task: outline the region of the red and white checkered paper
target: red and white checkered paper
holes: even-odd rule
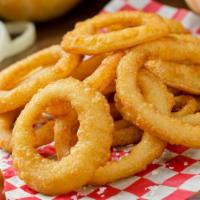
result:
[[[5,189],[6,197],[11,200],[17,200],[15,199],[26,200],[61,200],[70,199],[74,200],[79,199],[90,200],[94,199],[125,200],[133,200],[137,199],[144,200],[184,200],[194,195],[200,190],[200,150],[196,149],[191,149],[181,146],[174,146],[168,145],[168,146],[160,159],[151,164],[146,170],[126,179],[107,185],[97,188],[90,186],[84,187],[78,191],[72,192],[68,194],[55,197],[44,196],[32,190],[21,180],[16,175],[16,173],[12,166],[12,160],[11,156],[0,150],[0,167],[3,171],[5,179]],[[155,12],[163,16],[181,21],[185,27],[192,31],[196,35],[200,34],[200,17],[184,9],[178,9],[164,5],[151,0],[112,0],[105,8],[103,11],[108,12],[114,12],[122,10],[142,10],[146,12]],[[129,150],[120,151],[114,148],[112,155],[113,159],[118,159],[121,155],[126,155]],[[54,149],[50,145],[40,151],[44,156],[50,154],[54,153]]]

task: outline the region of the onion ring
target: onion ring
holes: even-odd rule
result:
[[[117,74],[117,84],[116,88],[117,92],[117,96],[119,100],[122,105],[122,112],[130,115],[133,122],[134,122],[141,128],[148,131],[152,134],[172,144],[181,144],[190,147],[200,147],[200,126],[193,126],[180,120],[160,113],[156,111],[153,107],[146,103],[138,87],[137,83],[137,79],[140,68],[143,66],[146,59],[154,57],[159,57],[160,59],[180,62],[187,60],[192,63],[199,64],[200,62],[200,40],[191,36],[173,35],[175,36],[171,36],[133,48],[127,55],[123,57],[118,67]]]
[[[104,91],[114,80],[116,76],[116,70],[117,66],[123,55],[122,51],[117,53],[115,53],[109,56],[104,59],[99,67],[95,70],[91,76],[87,77],[84,81],[84,83],[88,85],[93,88],[94,88],[100,92],[104,93]]]
[[[151,60],[146,63],[145,62],[145,67],[153,73],[160,78],[168,85],[175,88],[191,94],[195,94],[199,95],[200,93],[200,72],[199,65],[191,65],[176,63],[160,60]]]
[[[96,55],[89,58],[81,62],[79,66],[72,72],[71,76],[77,79],[82,80],[83,80],[90,75],[97,69],[99,65],[101,65],[102,60],[106,57],[104,54],[99,54],[101,55]]]
[[[188,123],[189,123],[195,126],[200,124],[200,113],[198,112],[199,113],[190,114],[183,116],[180,117],[181,121]]]
[[[0,149],[1,147],[4,151],[11,152],[12,150],[11,139],[12,133],[12,129],[14,125],[14,123],[20,112],[20,110],[13,110],[15,111],[11,111],[7,113],[5,113],[0,115]]]
[[[116,68],[123,54],[122,52],[118,52],[107,57],[103,60],[101,64],[95,71],[95,72],[84,80],[83,83],[101,92],[103,92],[106,87],[115,79],[116,75]],[[74,117],[70,116],[71,117],[67,116],[68,117],[62,117],[59,119],[55,121],[57,121],[55,127],[55,146],[57,150],[57,156],[59,160],[61,158],[68,153],[71,146],[70,144],[77,140],[75,138],[75,133],[71,132],[71,127],[73,127],[74,126],[73,121]],[[139,134],[134,131],[137,129],[132,128],[125,132],[129,132],[129,138],[133,139],[134,138],[139,138]],[[62,115],[69,113],[70,107],[67,108],[69,109],[65,109],[65,107],[70,105],[64,105],[63,107],[63,111]],[[119,144],[118,140],[115,144]],[[60,106],[59,104],[56,105]],[[59,135],[62,134],[62,136]]]
[[[167,23],[169,28],[170,28],[170,32],[172,33],[181,34],[187,34],[191,33],[187,30],[185,28],[181,23],[177,21],[172,19],[164,18],[165,22]]]
[[[75,110],[71,110],[66,116],[59,117],[56,121],[54,128],[54,137],[56,153],[57,157],[59,160],[63,158],[61,157],[68,155],[70,152],[70,148],[75,145],[78,140],[77,134],[76,133],[78,129],[77,116],[76,112],[73,111]]]
[[[78,188],[87,183],[92,177],[94,172],[98,166],[103,164],[109,158],[109,151],[112,140],[113,122],[109,112],[108,104],[103,96],[99,93],[83,84],[79,81],[72,78],[58,81],[47,86],[36,94],[26,106],[18,118],[13,133],[13,157],[14,165],[19,175],[30,187],[39,192],[50,195],[60,194],[68,192]],[[38,154],[34,148],[34,136],[31,130],[32,125],[37,117],[48,103],[53,99],[70,100],[72,107],[77,111],[80,124],[78,132],[78,143],[73,148],[69,156],[63,158],[59,161],[50,160],[42,157]]]
[[[154,104],[154,108],[157,108],[158,111],[162,113],[170,113],[175,103],[174,100],[174,96],[167,90],[165,85],[163,83],[162,85],[160,80],[156,80],[154,76],[150,73],[149,74],[146,70],[142,69],[139,73],[139,77],[138,82],[139,85],[145,100],[145,101],[150,102],[156,102],[156,104]],[[155,90],[150,90],[150,89],[147,85],[147,84],[151,85],[154,89]],[[161,97],[162,101],[158,101],[157,99],[160,99]],[[159,92],[154,92],[156,91],[161,91]],[[160,96],[163,95],[162,97]]]
[[[20,113],[21,109],[17,109],[17,110],[12,111],[0,115],[0,148],[10,153],[12,152],[12,130],[15,122]],[[35,141],[35,145],[36,147],[47,144],[53,141],[54,135],[53,129],[54,123],[53,121],[49,121],[43,125],[35,130],[35,134],[36,138]]]
[[[51,82],[67,76],[71,73],[74,68],[78,65],[79,61],[79,56],[65,53],[59,46],[53,46],[43,50],[27,58],[16,63],[2,71],[0,75],[0,113],[1,113],[13,110],[25,104],[30,100],[34,93],[38,91],[38,90],[46,85]],[[42,66],[43,68],[37,76],[30,77],[25,81],[15,87],[12,82],[17,73],[18,80],[29,73],[34,69]],[[9,91],[7,88],[11,87],[10,84],[13,86]]]
[[[140,141],[142,134],[141,135],[142,131],[140,129],[133,125],[130,126],[126,128],[124,128],[117,130],[115,127],[115,131],[113,133],[113,139],[112,146],[122,146],[131,144],[135,144]]]
[[[123,119],[120,119],[122,120],[115,121],[114,126],[115,131],[113,133],[113,141],[112,146],[121,146],[130,144],[134,144],[138,142],[141,138],[141,130],[137,127],[135,126],[131,123]]]
[[[94,185],[100,185],[115,181],[119,179],[127,177],[145,169],[153,160],[160,156],[163,151],[165,147],[165,142],[162,141],[146,132],[145,131],[141,140],[137,145],[133,147],[129,155],[124,157],[117,161],[110,161],[106,163],[107,164],[97,169],[93,178],[90,183]],[[153,95],[148,95],[148,99],[157,109],[164,106],[168,108],[168,115],[172,106],[170,101],[168,101],[170,94],[165,86],[161,82],[148,72],[142,71],[140,78],[140,85]],[[161,94],[159,99],[154,98],[155,91]],[[123,117],[128,120],[130,120],[130,116],[125,114]],[[117,105],[120,111],[121,107],[117,99]],[[162,106],[160,102],[163,102]],[[144,96],[147,93],[145,92]]]
[[[59,159],[60,159],[64,156],[68,155],[70,152],[70,148],[75,145],[78,139],[77,136],[77,117],[74,111],[69,112],[66,116],[62,116],[56,119],[56,122],[54,128],[54,133],[55,147],[58,160]],[[124,120],[119,120],[114,123],[114,130],[112,134],[113,135],[113,139],[112,146],[120,146],[137,143],[141,138],[141,130],[135,126]]]
[[[177,21],[172,19],[164,18],[164,20],[167,24],[169,28],[171,33],[182,34],[188,34],[189,32],[189,31],[185,29],[185,28],[181,23]],[[107,27],[106,26],[106,31],[108,32],[113,31],[117,31],[124,28],[124,24],[113,24],[111,25]]]
[[[77,23],[74,30],[66,34],[63,39],[61,45],[66,51],[81,54],[96,54],[113,51],[115,50],[124,49],[149,41],[162,37],[169,33],[170,31],[168,26],[162,18],[157,15],[153,14],[146,13],[134,11],[135,12],[127,12],[125,11],[123,12],[114,13],[110,14],[105,13],[96,16],[83,22]],[[99,30],[108,26],[116,24],[123,24],[124,29],[116,31],[107,33],[98,33]]]
[[[175,107],[176,109],[181,107],[183,108],[176,112],[173,112],[172,114],[174,117],[183,116],[190,114],[192,114],[197,111],[198,104],[195,98],[191,96],[185,95],[179,95],[181,96],[176,96],[175,99],[175,103],[176,101]]]
[[[123,55],[123,53],[122,52],[118,52],[116,53],[115,53],[106,57],[91,75],[84,79],[84,83],[97,90],[100,92],[104,93],[104,91],[107,91],[108,86],[113,82],[116,76],[116,69],[119,62]],[[70,106],[65,103],[60,102],[60,104],[58,101],[60,100],[56,100],[57,102],[53,101],[51,106],[48,106],[46,111],[50,114],[57,116],[64,115],[68,113],[70,109]],[[92,62],[94,61],[89,60]]]

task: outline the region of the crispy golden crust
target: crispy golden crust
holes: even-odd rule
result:
[[[77,143],[78,139],[77,134],[78,126],[78,122],[77,115],[75,111],[71,109],[67,115],[57,118],[55,122],[54,131],[54,137],[56,153],[58,159],[62,159],[62,158],[70,153],[70,148],[74,146]]]
[[[76,78],[80,78],[80,79],[84,78],[83,83],[103,93],[107,93],[108,91],[109,86],[113,83],[116,77],[116,70],[117,66],[123,55],[123,53],[122,52],[118,52],[110,55],[104,58],[104,56],[103,55],[99,56],[95,56],[88,60],[81,63],[72,74],[72,76],[76,76]],[[57,99],[53,102],[51,102],[51,105],[47,107],[46,111],[50,114],[58,116],[67,114],[70,110],[71,109],[70,105],[67,104]],[[86,72],[85,74],[81,73],[86,68],[89,73]],[[92,70],[88,68],[92,65],[91,67],[93,72],[93,73],[89,70]]]
[[[79,63],[79,56],[66,53],[58,46],[53,46],[32,55],[16,63],[2,71],[0,75],[0,113],[10,111],[26,104],[31,98],[39,89],[56,80],[69,76],[70,74]],[[24,80],[23,81],[23,77],[30,73],[37,68],[42,66],[41,70]],[[15,85],[8,89],[10,83],[12,84],[13,80],[19,80],[21,81]],[[16,74],[18,75],[16,79]]]
[[[164,113],[170,113],[174,105],[175,104],[173,95],[168,91],[166,87],[161,81],[161,80],[155,78],[155,76],[144,69],[141,69],[139,72],[138,79],[138,83],[139,87],[141,90],[144,97],[145,101],[150,102],[154,108],[158,110],[159,112]],[[151,85],[152,89],[148,86]],[[159,99],[162,99],[160,102]],[[155,103],[151,103],[152,102],[157,102]]]
[[[12,131],[14,124],[14,123],[20,112],[20,110],[16,110],[14,111],[13,111],[3,114],[0,115],[0,148],[8,152],[11,152],[12,150],[11,138],[12,136]]]
[[[145,169],[147,166],[163,152],[166,143],[162,141],[146,132],[145,132],[141,140],[137,145],[133,147],[129,155],[121,158],[120,160],[107,162],[104,166],[100,167],[97,169],[93,178],[89,183],[96,185],[100,185],[108,183],[123,178],[127,177]],[[170,95],[166,87],[158,80],[154,77],[145,72],[146,73],[142,73],[142,76],[140,80],[140,84],[145,91],[148,91],[152,94],[144,93],[145,97],[148,94],[148,101],[154,105],[158,110],[162,107],[169,107],[164,110],[169,114],[170,112],[170,108],[172,107],[171,102],[169,99]],[[126,115],[126,113],[122,112],[124,118],[131,121],[130,119],[130,115]],[[155,91],[161,94],[159,99],[154,97]],[[117,105],[120,111],[121,110],[121,106],[117,99]]]
[[[200,113],[198,112],[199,113],[184,115],[186,116],[181,116],[179,119],[184,122],[189,123],[195,126],[200,124]]]
[[[71,76],[77,79],[82,80],[83,80],[92,74],[99,66],[103,60],[106,56],[105,54],[101,54],[99,55],[93,56],[87,59],[82,61],[78,67],[73,71]]]
[[[13,157],[14,165],[17,170],[18,174],[31,188],[44,194],[52,195],[65,193],[78,188],[87,183],[92,177],[94,172],[98,166],[103,164],[109,157],[109,152],[112,141],[113,122],[111,117],[109,114],[109,109],[107,101],[101,94],[86,86],[78,80],[71,78],[65,80],[61,80],[49,85],[38,92],[26,106],[18,118],[13,133]],[[34,150],[34,135],[31,129],[33,123],[36,118],[50,101],[57,98],[71,102],[72,107],[76,110],[80,124],[78,132],[78,142],[72,149],[69,155],[58,161],[43,158]]]
[[[167,85],[183,91],[192,94],[200,95],[200,69],[199,65],[193,65],[183,64],[172,62],[160,60],[151,60],[146,63],[145,62],[145,67],[165,82]]]
[[[162,114],[156,110],[150,105],[146,103],[139,89],[137,84],[139,71],[143,66],[147,58],[155,57],[159,57],[160,59],[180,62],[186,60],[192,63],[200,64],[200,40],[191,36],[174,35],[149,43],[142,45],[131,50],[122,60],[118,68],[117,75],[117,84],[116,88],[119,101],[123,104],[122,108],[122,112],[130,115],[133,122],[137,124],[141,129],[148,130],[152,134],[159,137],[164,140],[172,144],[181,144],[190,147],[200,147],[200,126],[193,126],[178,119]]]
[[[169,33],[170,31],[168,26],[162,18],[157,15],[140,12],[125,12],[121,12],[110,14],[101,14],[94,17],[83,22],[77,23],[73,31],[69,32],[65,35],[61,44],[63,48],[67,51],[75,53],[86,54],[97,54],[121,49],[125,49],[139,44],[159,38]],[[99,29],[100,30],[114,24],[123,24],[123,29],[112,32],[104,33],[99,33]]]
[[[194,67],[200,64],[200,39],[193,38],[183,26],[178,22],[160,17],[154,14],[139,12],[119,12],[110,14],[101,14],[77,24],[73,30],[64,36],[61,46],[56,45],[35,54],[11,66],[0,74],[0,129],[6,134],[0,135],[0,145],[3,144],[13,150],[13,162],[18,174],[27,184],[31,188],[43,194],[52,195],[62,194],[73,191],[87,184],[100,185],[109,183],[135,174],[143,170],[155,159],[160,156],[168,142],[177,144],[181,144],[191,147],[200,147],[200,113],[195,113],[198,109],[197,101],[194,97],[187,95],[182,95],[178,89],[197,95],[198,85],[192,80],[198,81],[198,74]],[[25,12],[20,13],[17,17],[32,17],[33,12],[39,16],[35,20],[46,19],[45,0],[31,0],[22,6],[23,0],[19,0],[17,9],[25,8]],[[36,147],[52,141],[54,136],[57,159],[48,159],[39,154]],[[110,159],[111,146],[120,146],[134,143],[130,150],[130,153],[118,160]],[[52,17],[66,9],[60,1],[53,0],[48,8],[48,17]],[[27,104],[20,114],[13,115],[12,110]],[[41,118],[45,112],[48,117],[48,123]],[[9,6],[12,0],[7,0],[4,5]],[[102,94],[106,95],[109,102],[111,108]],[[6,114],[1,113],[11,111],[11,116]],[[12,135],[12,125],[16,122]],[[36,13],[33,4],[38,8]],[[44,11],[41,16],[40,7]],[[1,14],[1,0],[0,2],[0,16]],[[95,55],[88,58],[86,55]],[[195,74],[195,79],[190,78]],[[112,116],[117,121],[113,122]],[[171,65],[174,66],[171,73]],[[66,78],[71,76],[76,78]],[[170,89],[166,87],[174,87]]]
[[[116,69],[123,55],[123,53],[122,52],[118,52],[109,56],[104,59],[99,67],[89,76],[85,79],[84,80],[83,82],[93,88],[94,88],[100,92],[104,93],[108,86],[112,84],[116,77]]]
[[[113,161],[109,162],[104,166],[98,168],[93,179],[89,182],[96,185],[103,184],[129,176],[146,168],[146,166],[159,156],[165,147],[165,143],[147,133],[145,133],[140,143],[134,147],[130,154],[118,161]],[[156,108],[160,109],[164,106],[169,108],[163,111],[161,110],[160,112],[170,113],[173,105],[172,97],[165,86],[159,81],[154,77],[150,76],[148,72],[144,71],[141,75],[141,85],[143,86],[144,94],[148,100],[155,103]],[[57,154],[60,160],[60,158],[69,153],[72,144],[76,135],[72,130],[73,124],[76,123],[76,119],[70,115],[60,118],[56,121],[55,132],[55,138]],[[116,121],[115,130],[113,133],[113,145],[123,145],[133,143],[139,141],[141,136],[141,132],[138,128],[123,120],[121,120],[117,122]],[[160,98],[154,98],[155,91],[162,94]],[[142,156],[145,153],[141,151],[149,152]],[[138,165],[139,162],[142,165]]]
[[[0,115],[0,148],[10,153],[12,152],[12,133],[14,125],[15,122],[21,111],[21,109],[16,109],[18,110],[11,111]],[[54,132],[53,131],[54,122],[53,121],[49,121],[44,124],[45,125],[40,125],[40,127],[34,130],[35,138],[35,142],[34,146],[36,147],[47,144],[53,141]]]

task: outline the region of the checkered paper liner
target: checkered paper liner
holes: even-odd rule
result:
[[[100,187],[86,186],[79,190],[63,195],[55,197],[44,196],[32,190],[21,180],[16,176],[16,172],[12,166],[12,159],[10,155],[0,150],[0,167],[3,171],[5,179],[5,191],[7,199],[13,200],[17,199],[24,200],[61,200],[70,199],[74,200],[78,199],[91,200],[95,199],[124,200],[133,200],[137,199],[144,200],[148,199],[151,200],[185,200],[196,194],[200,189],[200,150],[196,149],[191,149],[181,146],[168,145],[161,158],[152,163],[146,170],[139,173],[134,176]],[[178,9],[161,4],[151,0],[112,0],[103,10],[103,12],[114,12],[124,10],[142,10],[146,12],[155,12],[165,17],[175,19],[182,22],[184,26],[190,30],[196,35],[200,34],[200,17],[184,9]],[[122,156],[126,156],[131,149],[130,146],[123,150],[113,149],[112,155],[112,159],[118,159]],[[39,151],[44,157],[55,153],[53,146],[47,146]]]

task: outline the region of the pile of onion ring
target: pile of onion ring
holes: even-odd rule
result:
[[[200,69],[200,39],[193,37],[180,23],[152,14],[140,12],[123,12],[98,15],[92,18],[76,24],[75,28],[64,36],[60,45],[52,46],[18,62],[1,72],[0,77],[0,147],[4,150],[12,153],[14,166],[20,178],[24,180],[29,187],[43,194],[54,195],[70,192],[88,184],[97,185],[103,185],[135,174],[143,170],[157,158],[161,155],[167,143],[200,148],[200,119],[198,95],[200,95]],[[132,144],[129,154],[114,161],[111,157],[113,147],[125,147]],[[39,152],[37,148],[44,145],[53,145],[56,151],[55,155],[44,158]]]

